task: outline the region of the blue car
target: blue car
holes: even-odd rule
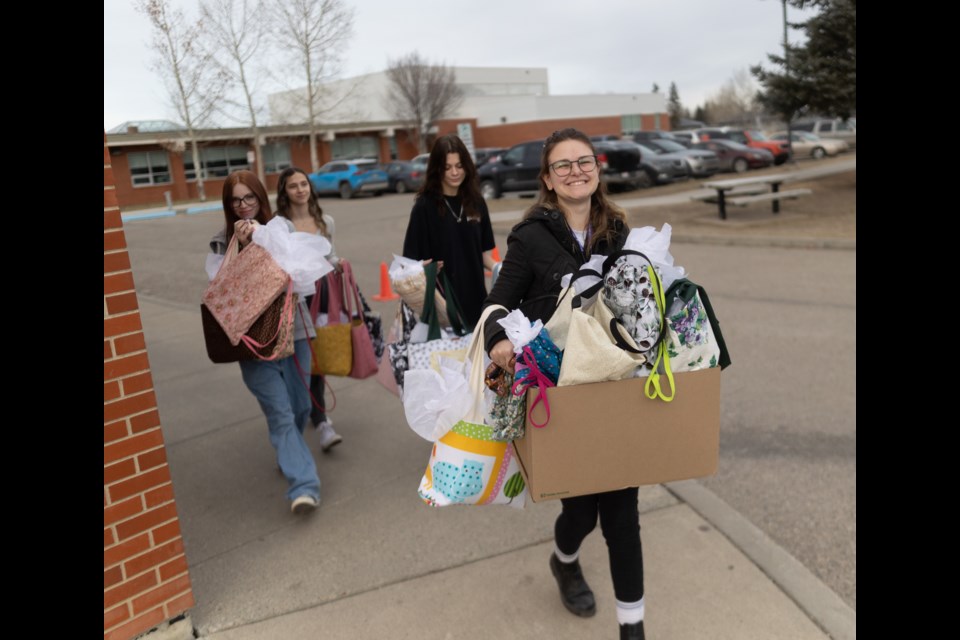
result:
[[[338,193],[342,199],[351,199],[356,192],[370,192],[379,197],[389,186],[388,174],[380,168],[375,160],[369,159],[358,159],[356,160],[334,160],[324,165],[315,173],[309,174],[309,178],[318,194],[327,194]]]

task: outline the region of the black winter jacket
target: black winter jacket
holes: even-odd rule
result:
[[[561,289],[561,278],[567,273],[575,273],[591,254],[585,255],[566,224],[560,211],[538,208],[533,215],[515,225],[507,239],[508,249],[497,280],[484,305],[499,304],[510,310],[519,308],[532,322],[538,319],[546,323],[554,312]],[[591,253],[597,255],[606,255],[622,248],[630,229],[624,224],[614,219],[611,242],[600,238]],[[485,346],[488,353],[495,344],[506,337],[505,330],[496,322],[507,314],[499,309],[491,313],[484,326]]]

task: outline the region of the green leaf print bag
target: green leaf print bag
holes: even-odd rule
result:
[[[507,504],[521,509],[525,504],[527,490],[511,443],[493,440],[494,430],[484,422],[485,361],[483,327],[490,312],[504,307],[490,306],[485,309],[475,329],[467,354],[470,361],[469,386],[474,395],[474,404],[464,417],[445,435],[433,444],[430,458],[419,488],[419,496],[430,506]]]

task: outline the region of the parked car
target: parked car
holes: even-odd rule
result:
[[[642,154],[638,144],[629,141],[617,140],[592,142],[595,148],[600,169],[600,179],[611,191],[635,189],[646,184],[648,179],[642,160]]]
[[[538,192],[540,185],[539,176],[541,156],[544,140],[536,140],[515,145],[502,154],[497,159],[489,161],[478,168],[481,193],[485,199],[499,198],[505,192]],[[612,189],[619,187],[629,189],[635,188],[646,180],[646,174],[640,164],[640,151],[635,143],[622,141],[603,141],[594,143],[600,174],[600,180]]]
[[[686,160],[681,154],[660,151],[645,145],[637,143],[631,143],[639,149],[641,157],[641,167],[647,178],[647,184],[656,185],[666,184],[689,178]]]
[[[684,130],[680,131],[672,131],[670,132],[676,141],[688,147],[694,144],[704,141],[705,139],[699,134],[697,130]]]
[[[506,148],[496,147],[492,147],[490,148],[478,148],[474,150],[475,164],[478,167],[482,165],[491,159],[499,155],[507,150]]]
[[[358,192],[371,192],[378,197],[389,187],[389,180],[386,172],[380,168],[375,160],[369,159],[354,159],[352,160],[334,160],[323,165],[316,173],[312,173],[308,176],[318,194],[339,193],[341,198],[348,199]]]
[[[665,138],[644,140],[643,145],[663,153],[672,153],[682,156],[686,163],[689,175],[693,177],[710,177],[720,170],[719,160],[714,152],[697,149],[690,149],[679,143]]]
[[[779,165],[785,163],[789,156],[786,142],[769,140],[761,131],[728,127],[699,129],[699,133],[706,139],[724,139],[731,140],[752,148],[765,149],[773,154],[775,164]]]
[[[618,141],[623,140],[621,136],[614,134],[603,134],[599,135],[588,136],[591,142],[614,141]]]
[[[430,153],[424,153],[416,156],[409,161],[416,164],[423,164],[424,166],[428,165]]]
[[[745,172],[750,168],[764,168],[774,164],[773,154],[766,149],[752,148],[731,140],[721,139],[711,139],[694,145],[693,148],[711,151],[716,154],[722,171],[733,171],[739,173]]]
[[[652,131],[643,131],[635,132],[629,136],[633,141],[642,144],[647,144],[647,142],[654,140],[668,140],[673,142],[680,143],[673,133],[674,132],[656,130]]]
[[[790,138],[793,151],[795,157],[810,156],[817,160],[827,155],[834,156],[850,149],[846,141],[834,139],[824,139],[814,134],[803,131],[792,131]],[[787,141],[787,131],[774,133],[770,137],[775,140]]]
[[[397,193],[403,193],[419,189],[423,182],[426,172],[426,165],[407,161],[393,161],[380,166],[387,173],[388,179],[388,190]]]
[[[856,149],[856,117],[843,120],[839,118],[823,118],[803,119],[791,125],[791,129],[810,132],[823,138],[838,139],[846,141],[851,149]]]

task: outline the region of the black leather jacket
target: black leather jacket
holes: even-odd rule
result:
[[[553,314],[561,287],[561,278],[566,274],[575,272],[591,255],[585,255],[566,224],[561,211],[539,208],[533,214],[516,225],[508,237],[508,248],[498,279],[483,305],[499,304],[510,310],[519,308],[532,322],[539,319],[546,323]],[[592,254],[606,255],[622,248],[630,229],[624,224],[615,219],[611,234],[612,240],[600,239],[594,247]],[[497,320],[507,315],[502,311],[494,311],[483,326],[487,353],[499,341],[507,337]]]

